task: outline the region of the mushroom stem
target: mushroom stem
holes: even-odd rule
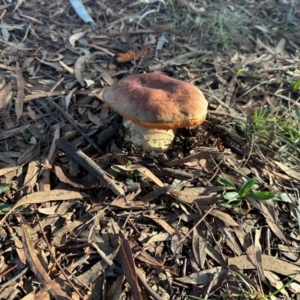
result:
[[[161,151],[163,152],[168,150],[175,136],[175,130],[172,129],[168,130],[150,129],[135,123],[129,120],[123,119],[123,125],[126,130],[125,136],[124,137],[126,141],[129,141],[143,147],[147,151]]]

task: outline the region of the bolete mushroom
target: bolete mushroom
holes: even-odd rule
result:
[[[194,126],[201,124],[206,119],[207,107],[208,104],[203,94],[197,87],[190,83],[172,78],[160,72],[152,72],[154,73],[130,75],[124,78],[103,90],[101,93],[102,100],[107,103],[109,107],[118,112],[123,118],[123,126],[128,130],[125,139],[142,146],[148,151],[166,151],[171,144],[175,136],[174,129],[179,128]]]

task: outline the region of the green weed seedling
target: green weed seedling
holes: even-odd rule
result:
[[[127,183],[131,183],[135,181],[134,179],[137,177],[142,177],[142,174],[140,173],[138,173],[132,170],[128,171],[125,171],[121,169],[115,165],[113,165],[112,164],[111,169],[118,173],[122,173],[125,172],[126,173],[126,177],[125,182]],[[132,165],[131,161],[128,161],[125,166],[129,166]]]
[[[243,76],[244,74],[244,70],[242,69],[238,69],[237,73],[236,71],[236,76],[237,78]]]
[[[300,79],[298,79],[295,83],[292,79],[291,82],[290,81],[292,89],[292,90],[294,93],[298,91],[300,88]]]
[[[31,138],[31,136],[27,130],[22,130],[21,134],[25,143],[29,143],[29,142]]]
[[[275,194],[268,191],[260,192],[254,192],[251,190],[255,188],[256,180],[253,178],[249,179],[242,185],[240,189],[239,189],[230,181],[226,179],[220,178],[216,181],[224,186],[231,188],[234,191],[229,191],[224,193],[224,201],[220,202],[219,205],[223,207],[232,209],[237,207],[241,207],[244,201],[247,201],[247,199],[252,199],[260,201],[273,199],[275,196]]]

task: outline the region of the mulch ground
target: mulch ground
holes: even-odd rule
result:
[[[299,150],[300,134],[300,57],[300,11],[295,1],[212,1],[104,1],[83,1],[92,22],[86,23],[81,20],[67,0],[47,1],[21,1],[0,2],[0,212],[0,299],[268,299],[298,299],[300,280],[299,190],[300,186]],[[149,153],[140,147],[124,141],[120,117],[101,101],[100,91],[129,74],[160,71],[172,77],[193,83],[201,89],[209,102],[208,119],[198,128],[178,130],[173,146],[165,153]],[[231,194],[253,179],[252,191],[274,194],[273,200],[257,201],[246,193],[235,202],[225,202]]]

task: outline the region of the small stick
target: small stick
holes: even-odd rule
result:
[[[186,62],[187,59],[191,59],[198,56],[209,53],[206,51],[193,51],[195,52],[191,52],[180,55],[171,59],[165,61],[158,64],[153,65],[149,66],[149,71],[151,72],[155,71],[160,70],[170,65],[178,64],[181,63]]]
[[[63,138],[59,138],[56,142],[57,147],[63,151],[67,154],[72,158],[87,171],[94,177],[108,187],[118,196],[124,196],[124,191],[122,188],[122,186],[118,186],[114,180],[108,177],[104,171],[90,158],[80,150],[76,148],[72,145],[65,139]]]
[[[86,135],[66,112],[58,105],[53,101],[51,101],[50,104],[54,105],[56,109],[58,109],[61,114],[63,115],[76,131],[80,133],[90,145],[91,145],[97,150],[99,154],[103,154],[103,151],[99,148],[97,144]]]
[[[65,271],[61,265],[58,261],[52,248],[44,231],[43,227],[40,220],[39,214],[37,213],[36,215],[41,231],[43,238],[47,246],[48,250],[56,265],[60,270],[64,276],[67,281],[73,289],[76,292],[80,299],[84,299],[84,297],[80,292],[75,286],[68,276]],[[35,208],[36,210],[36,206],[34,204]]]

